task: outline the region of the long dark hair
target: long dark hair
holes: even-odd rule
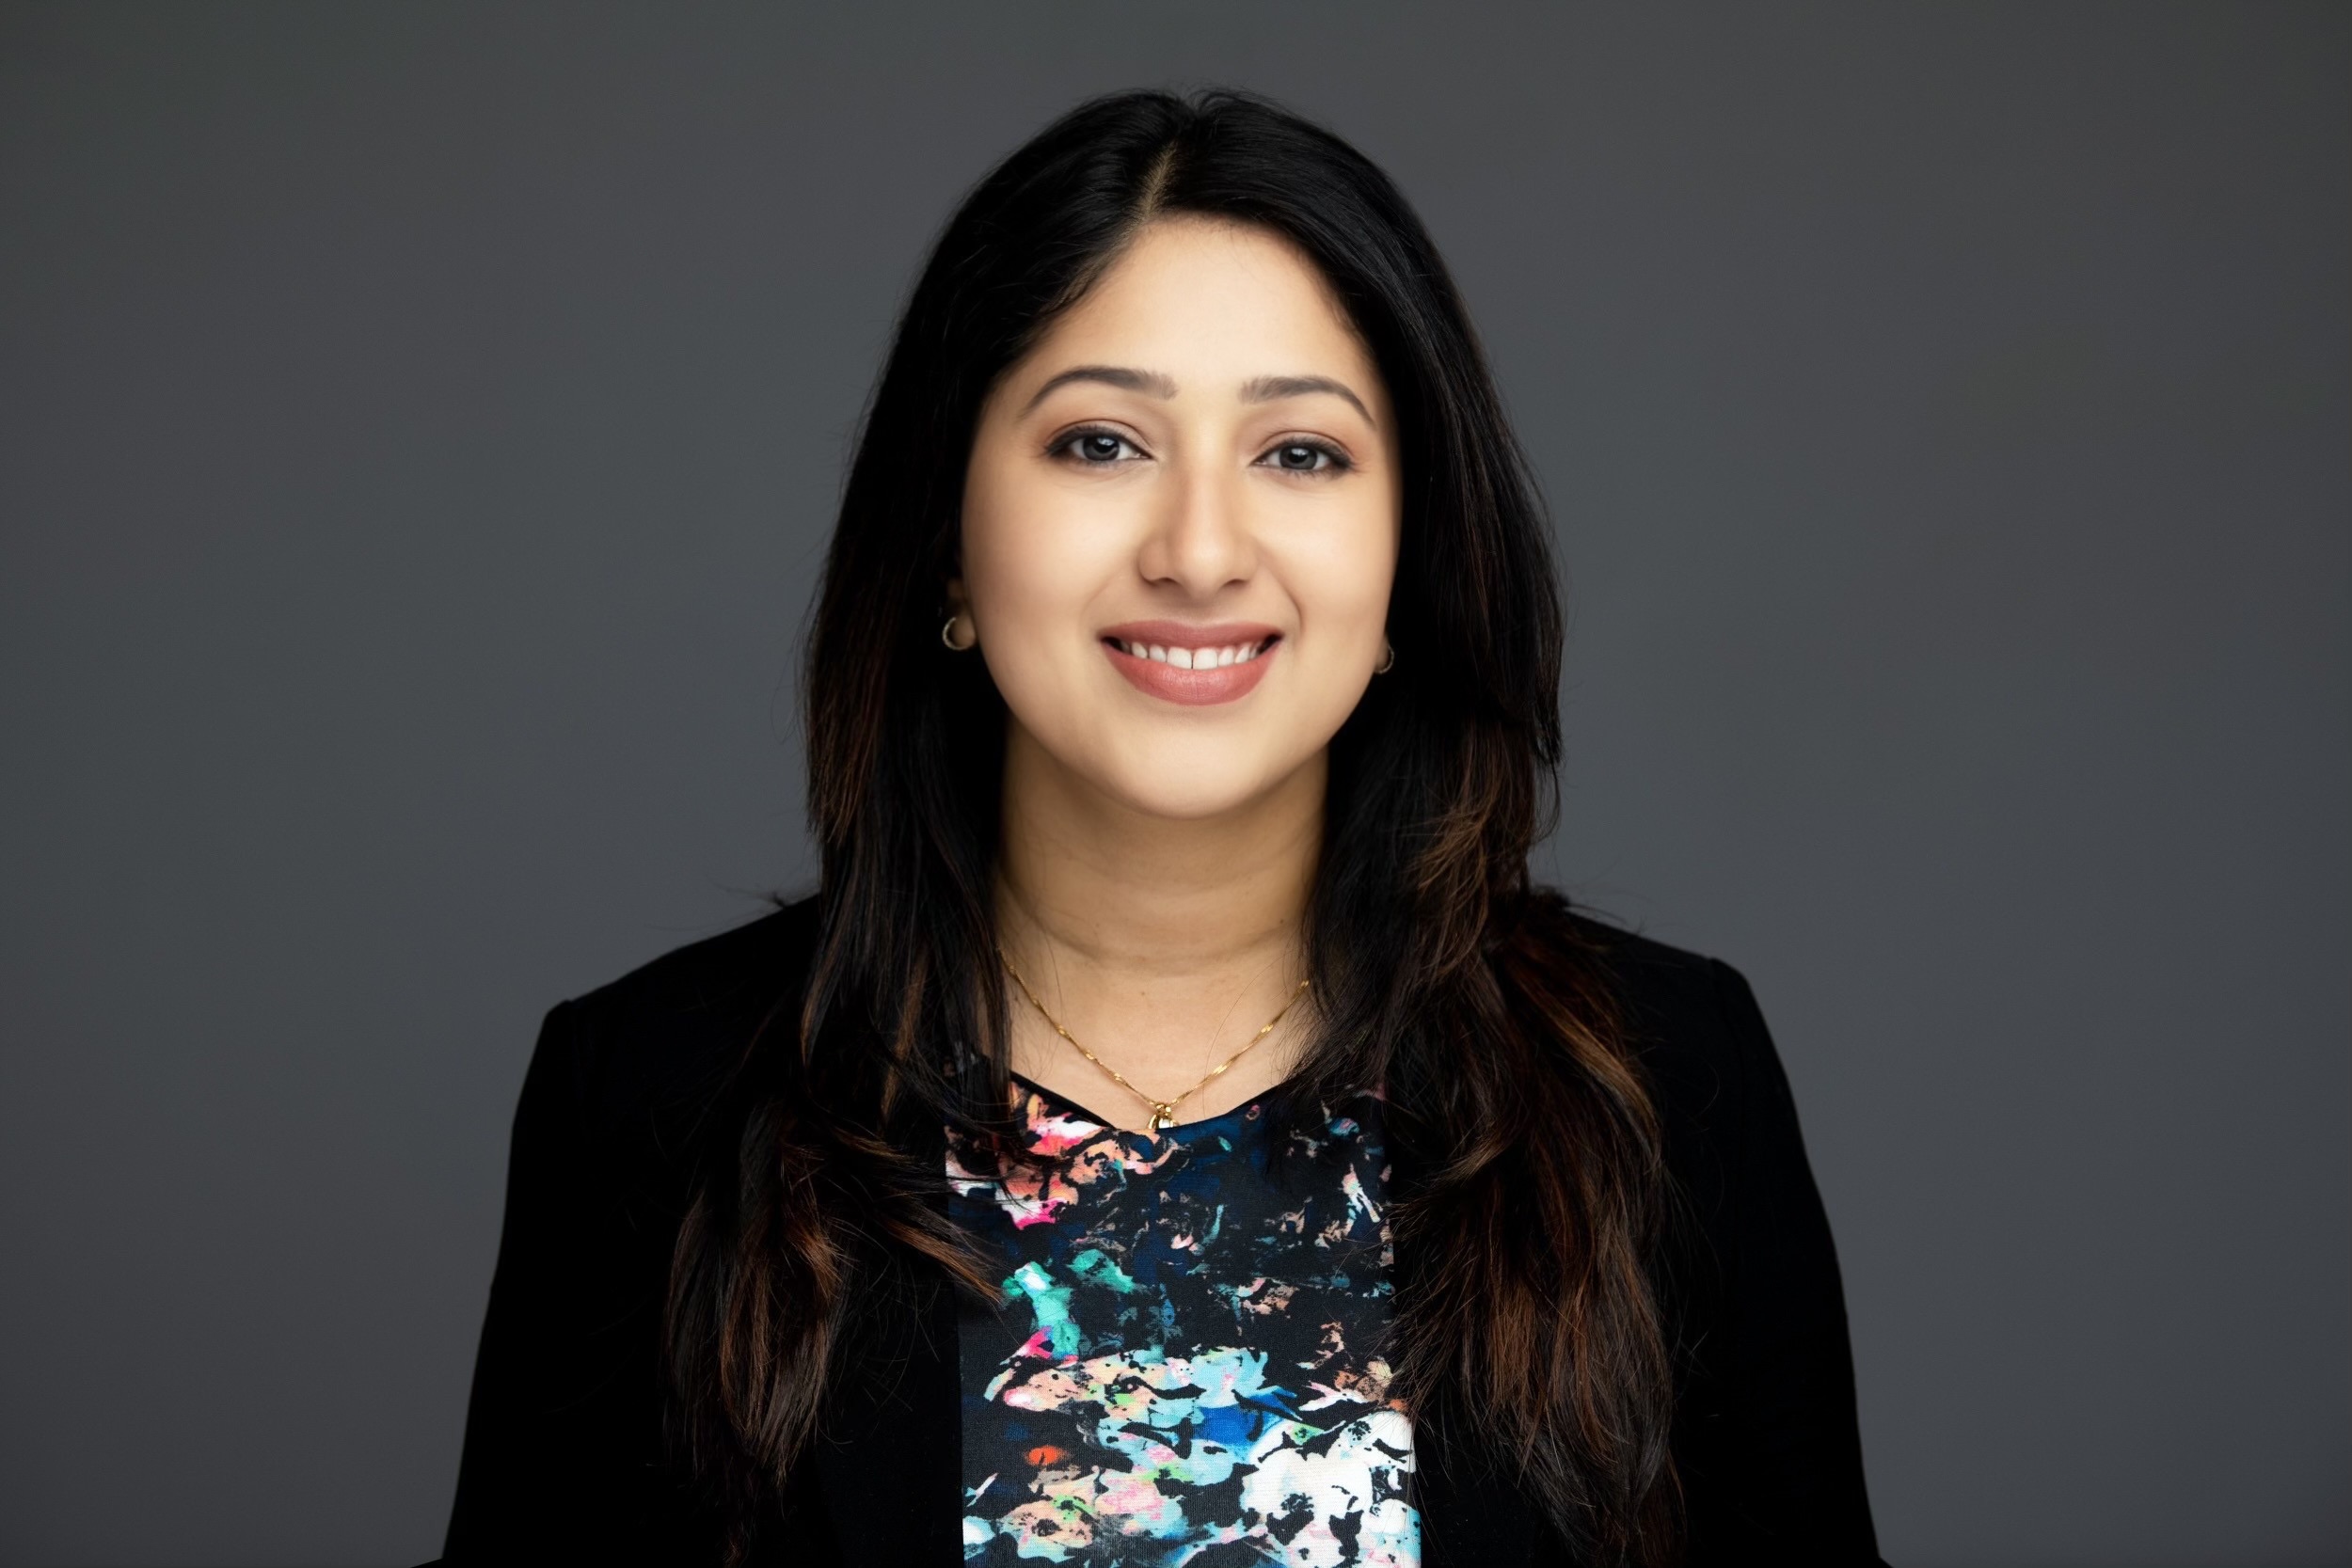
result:
[[[805,656],[810,808],[822,850],[821,932],[803,1006],[750,1052],[717,1157],[677,1244],[669,1323],[675,1388],[696,1463],[740,1517],[758,1510],[803,1452],[845,1350],[852,1304],[903,1298],[924,1278],[993,1293],[993,1280],[946,1217],[924,1128],[996,1126],[1007,1083],[1007,997],[994,957],[993,886],[1006,711],[981,663],[941,648],[945,584],[956,573],[965,467],[980,405],[996,381],[1155,216],[1196,214],[1262,227],[1296,245],[1328,279],[1377,364],[1396,408],[1405,484],[1401,548],[1388,627],[1398,656],[1333,740],[1323,848],[1303,933],[1323,1025],[1295,1082],[1301,1105],[1383,1085],[1400,1163],[1392,1210],[1398,1286],[1388,1354],[1416,1420],[1515,1472],[1567,1537],[1599,1561],[1659,1562],[1672,1555],[1671,1373],[1648,1265],[1661,1198],[1659,1128],[1584,927],[1528,880],[1527,855],[1553,806],[1561,617],[1541,511],[1464,308],[1429,237],[1391,181],[1333,135],[1249,95],[1133,92],[1084,103],[1003,161],[954,214],[914,288],[863,425]]]

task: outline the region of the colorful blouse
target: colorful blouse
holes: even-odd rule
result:
[[[1276,1161],[1277,1118],[1263,1101],[1154,1134],[1122,1131],[1022,1079],[1020,1115],[1039,1164],[996,1164],[950,1135],[947,1161],[956,1219],[1004,1260],[1000,1303],[966,1308],[960,1325],[965,1562],[1210,1567],[1268,1563],[1416,1568],[1420,1520],[1405,1491],[1413,1467],[1412,1426],[1379,1350],[1391,1309],[1392,1263],[1379,1100],[1366,1094],[1286,1134],[1293,1157]]]

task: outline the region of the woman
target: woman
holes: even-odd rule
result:
[[[517,1112],[506,1219],[447,1549],[459,1561],[523,1556],[691,1562],[1491,1563],[1873,1562],[1837,1273],[1784,1079],[1747,987],[1730,969],[1595,925],[1527,881],[1556,762],[1559,620],[1544,526],[1465,312],[1427,236],[1386,178],[1333,136],[1251,98],[1136,93],[1085,104],[1009,158],[954,216],[913,294],[866,423],[833,545],[807,658],[811,804],[824,857],[818,897],[671,956],[549,1016]]]

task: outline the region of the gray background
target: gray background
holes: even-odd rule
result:
[[[1654,8],[1186,5],[772,8],[12,7],[0,14],[0,1517],[6,1563],[386,1563],[437,1548],[497,1229],[506,1123],[540,1010],[804,881],[792,652],[855,417],[925,241],[982,166],[1080,94],[1136,83],[1238,82],[1327,119],[1399,177],[1458,268],[1556,512],[1573,605],[1566,819],[1547,863],[1602,909],[1742,967],[1777,1028],[1843,1252],[1877,1515],[1899,1564],[2322,1563],[2352,1549],[2351,529],[2352,29],[2342,7]]]

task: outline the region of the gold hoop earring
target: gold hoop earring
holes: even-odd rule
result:
[[[1384,639],[1384,652],[1381,659],[1375,669],[1375,674],[1386,673],[1394,667],[1395,654],[1392,643]]]
[[[955,632],[959,623],[964,618],[960,612],[949,616],[941,630],[941,641],[949,651],[960,653],[967,651],[977,643],[977,631],[968,641],[956,641]]]

